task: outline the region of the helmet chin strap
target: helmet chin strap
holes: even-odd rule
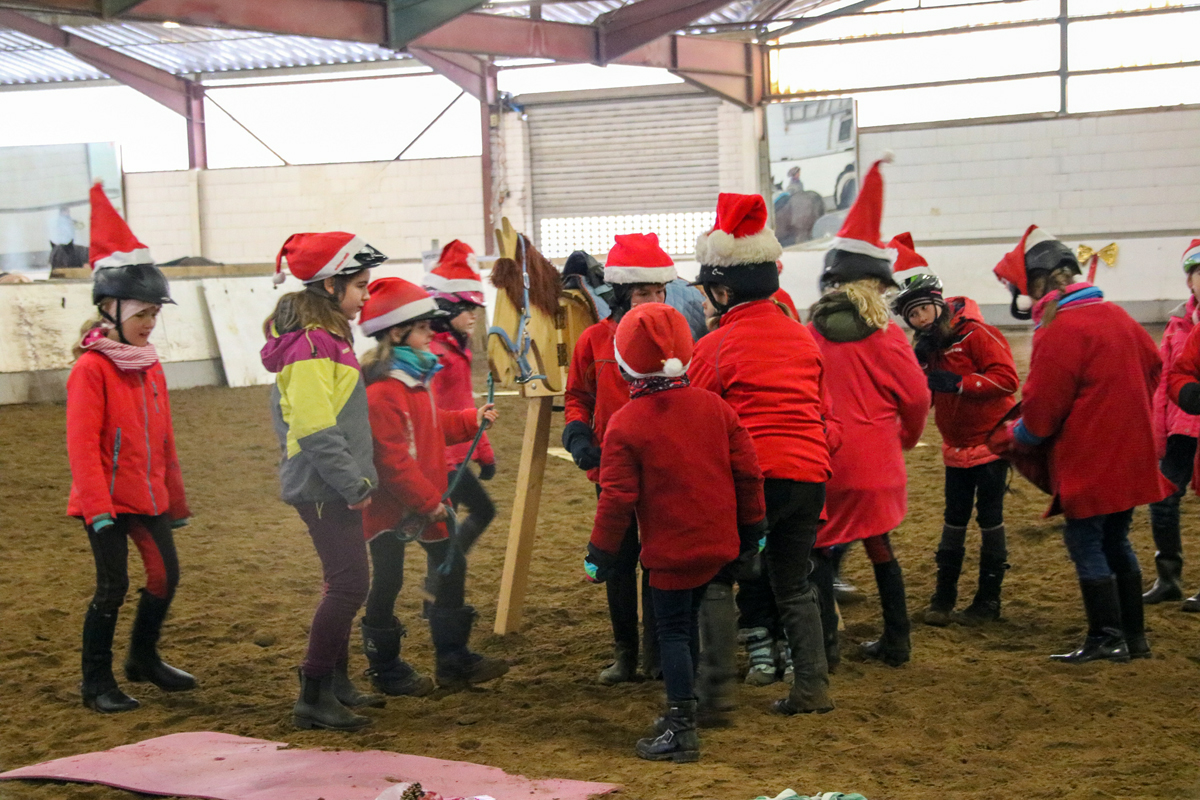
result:
[[[717,300],[712,289],[712,284],[706,283],[701,285],[705,294],[719,315],[722,315],[727,312],[730,306],[722,303]]]
[[[101,317],[112,324],[118,335],[120,342],[132,346],[125,336],[123,331],[121,319],[121,306],[122,300],[119,298],[114,298],[116,303],[115,310],[115,319],[104,310],[103,307],[98,306],[98,310]]]

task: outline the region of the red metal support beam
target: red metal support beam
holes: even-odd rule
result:
[[[408,50],[411,55],[440,74],[448,78],[485,105],[494,105],[497,101],[497,68],[485,59],[470,54],[441,51],[435,51],[409,46]]]
[[[68,52],[80,60],[104,72],[114,79],[140,92],[185,118],[188,124],[189,164],[191,168],[203,168],[207,166],[204,118],[203,86],[197,84],[53,26],[45,24],[15,11],[0,9],[0,26],[5,26]]]
[[[600,48],[599,61],[604,64],[681,28],[728,4],[726,0],[641,0],[621,7],[600,17],[596,22],[600,30],[599,41]]]

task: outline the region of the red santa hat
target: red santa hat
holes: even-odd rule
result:
[[[285,279],[284,269],[306,284],[318,282],[338,274],[359,271],[385,261],[386,257],[354,233],[336,232],[302,233],[294,234],[287,239],[277,256],[274,282],[281,285]]]
[[[426,290],[412,282],[396,277],[386,277],[371,282],[368,287],[369,296],[360,313],[359,324],[364,333],[372,336],[394,326],[444,316],[445,312],[440,311],[434,299]]]
[[[696,238],[695,259],[700,265],[722,267],[775,262],[782,253],[782,248],[773,231],[765,226],[769,216],[763,196],[756,194],[750,195],[726,193],[719,194],[714,228]]]
[[[1185,251],[1182,257],[1182,266],[1185,273],[1190,275],[1191,271],[1200,265],[1200,239],[1193,239]]]
[[[608,254],[604,270],[604,281],[611,284],[631,284],[646,283],[665,284],[675,279],[677,275],[673,260],[661,247],[656,233],[634,233],[615,236],[615,244]]]
[[[895,159],[892,151],[886,151],[881,158],[873,163],[863,180],[858,195],[850,209],[838,234],[832,241],[831,249],[835,249],[868,256],[894,263],[898,252],[882,244],[880,233],[883,203],[883,181],[879,166],[883,163],[890,163]]]
[[[89,195],[91,208],[89,262],[93,270],[104,268],[154,264],[153,259],[148,248],[137,239],[126,222],[118,213],[104,191],[102,183],[98,181],[91,187]]]
[[[689,326],[680,312],[671,306],[661,303],[644,303],[634,307],[621,318],[614,340],[615,357],[622,370],[636,378],[659,377],[679,377],[685,374],[692,356],[693,340]]]
[[[1058,241],[1055,237],[1047,233],[1035,225],[1030,225],[1026,230],[1021,239],[1013,250],[1005,254],[994,269],[994,273],[1001,282],[1015,289],[1017,294],[1021,296],[1028,296],[1028,283],[1027,278],[1026,255],[1033,247],[1047,241]]]
[[[905,232],[894,237],[886,246],[890,249],[895,249],[897,254],[894,266],[894,281],[903,288],[911,278],[921,274],[935,274],[929,267],[927,260],[916,251],[911,233]]]
[[[476,304],[483,305],[483,280],[478,271],[478,263],[476,255],[470,246],[459,240],[454,240],[443,248],[437,266],[426,275],[423,282],[426,288],[453,301],[457,300],[456,295]]]

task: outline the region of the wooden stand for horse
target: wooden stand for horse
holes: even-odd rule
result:
[[[504,219],[496,235],[501,257],[492,269],[492,282],[498,289],[492,327],[503,329],[519,349],[518,331],[525,304],[525,281],[528,277],[529,308],[525,323],[531,340],[526,358],[533,373],[542,377],[521,381],[521,369],[505,342],[497,335],[489,335],[488,360],[498,385],[517,386],[528,405],[518,476],[494,630],[499,634],[515,633],[521,626],[544,477],[554,397],[563,396],[574,343],[583,329],[597,321],[595,309],[590,300],[578,291],[562,291],[557,269]]]

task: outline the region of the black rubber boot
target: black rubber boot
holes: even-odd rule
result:
[[[348,708],[369,707],[381,708],[386,706],[386,699],[381,695],[364,693],[357,688],[349,676],[348,664],[339,664],[335,669],[332,678],[332,688],[335,696],[342,705]]]
[[[149,682],[166,692],[184,691],[194,689],[197,683],[191,674],[173,667],[162,661],[157,652],[157,644],[171,601],[156,597],[143,589],[141,595],[131,635],[130,650],[124,665],[125,677],[132,682]]]
[[[476,617],[475,609],[471,606],[449,609],[433,605],[428,610],[431,634],[436,654],[436,680],[439,687],[450,689],[461,689],[467,686],[486,682],[502,676],[508,672],[510,666],[502,660],[489,658],[473,652],[467,646]]]
[[[430,694],[434,689],[433,679],[419,673],[400,657],[402,640],[406,633],[405,627],[394,617],[391,626],[384,628],[369,627],[364,620],[361,624],[364,651],[369,663],[368,675],[375,689],[388,696],[411,696],[418,697]]]
[[[1122,629],[1122,619],[1116,579],[1111,577],[1092,581],[1079,581],[1088,625],[1088,634],[1083,646],[1073,652],[1051,655],[1051,660],[1073,664],[1080,664],[1098,660],[1107,660],[1123,664],[1131,659]]]
[[[795,675],[788,697],[772,704],[772,711],[786,715],[806,713],[826,713],[834,709],[834,704],[829,695],[829,681],[822,622],[815,589],[810,587],[806,592],[778,600],[778,606],[781,622],[790,646]]]
[[[709,583],[699,611],[700,653],[697,687],[697,723],[702,727],[726,727],[729,723],[728,715],[736,706],[735,696],[737,628],[737,614],[732,587],[718,583]]]
[[[1149,644],[1145,635],[1143,597],[1141,592],[1142,582],[1142,574],[1140,570],[1116,575],[1116,585],[1120,606],[1121,626],[1131,658],[1151,658],[1151,652]]]
[[[935,562],[937,566],[936,589],[923,616],[923,621],[930,626],[945,627],[951,622],[951,613],[957,601],[958,593],[958,582],[965,553],[964,549],[939,549],[935,554]]]
[[[641,758],[654,761],[694,762],[699,760],[699,740],[696,728],[696,700],[668,704],[667,712],[662,719],[665,729],[657,737],[640,739],[636,745],[636,753]]]
[[[1173,494],[1162,501],[1150,505],[1151,532],[1156,547],[1155,560],[1157,576],[1154,584],[1143,596],[1143,603],[1153,605],[1166,601],[1183,600],[1181,577],[1183,563],[1180,527],[1180,497]]]
[[[105,613],[90,604],[85,617],[82,639],[82,680],[80,687],[83,704],[88,708],[101,713],[117,713],[139,708],[140,703],[120,690],[112,670],[112,645],[117,618],[117,612]]]
[[[1200,612],[1200,592],[1183,601],[1181,605],[1181,610],[1187,612]]]
[[[809,580],[816,593],[822,629],[827,668],[829,674],[835,673],[840,661],[837,601],[834,586],[833,563],[826,557],[815,552],[811,556],[812,569],[809,576]]]
[[[907,612],[906,599],[902,571],[898,561],[894,560],[873,566],[883,612],[883,633],[880,639],[862,643],[860,650],[864,658],[881,661],[890,666],[897,667],[909,661],[911,656],[910,624]]]
[[[637,646],[626,643],[618,643],[614,645],[613,662],[599,673],[598,679],[601,684],[609,686],[634,681],[639,677],[637,668],[638,652]]]
[[[298,670],[300,682],[300,694],[293,708],[293,722],[296,727],[303,729],[319,728],[332,730],[349,731],[359,730],[370,723],[370,718],[354,714],[341,703],[334,694],[332,674],[319,679],[306,676],[302,670]]]
[[[1005,560],[981,553],[977,591],[971,604],[956,615],[956,620],[962,624],[976,626],[1000,620],[1001,604],[1001,590],[1005,573],[1009,567]]]

